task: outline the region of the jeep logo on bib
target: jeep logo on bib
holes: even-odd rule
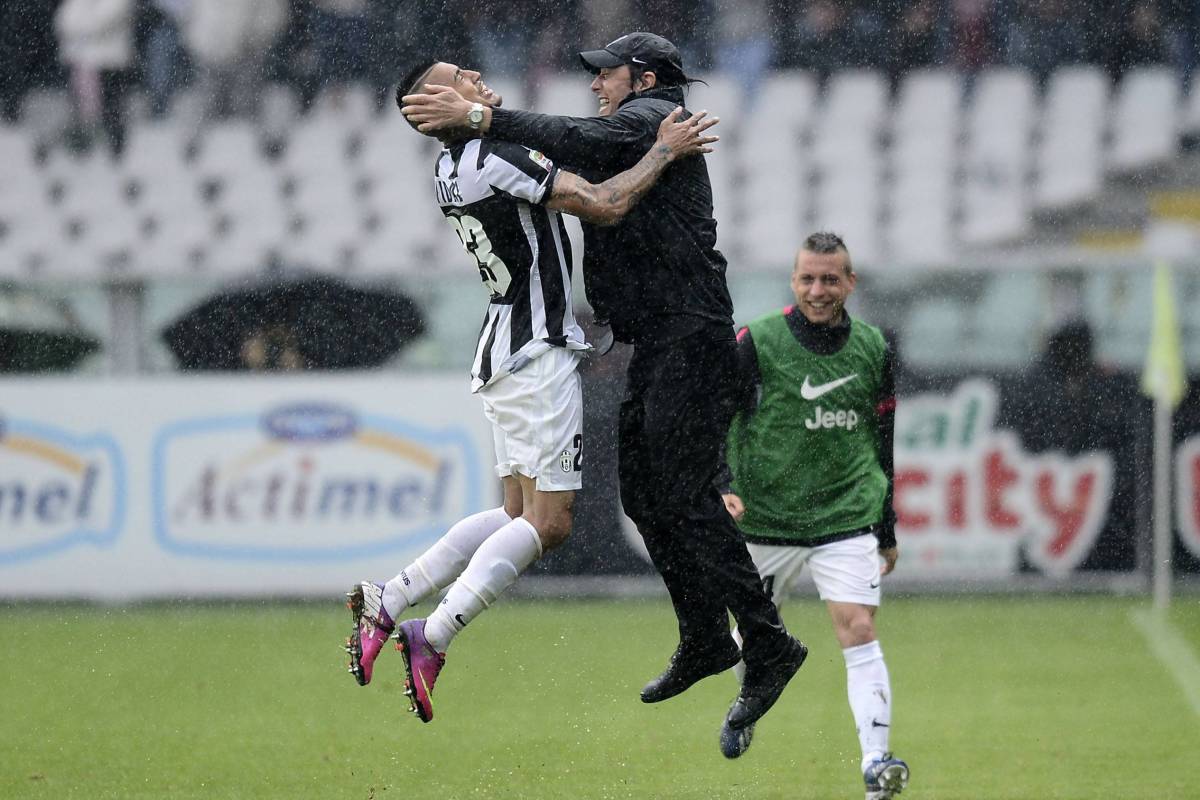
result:
[[[817,406],[811,419],[804,419],[805,426],[810,430],[841,428],[852,430],[856,427],[860,419],[856,412],[843,410],[823,410],[821,406]]]

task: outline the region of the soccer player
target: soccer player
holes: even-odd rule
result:
[[[673,165],[623,223],[609,228],[584,223],[584,273],[587,296],[598,318],[609,321],[614,339],[634,345],[619,422],[619,474],[623,507],[635,523],[668,590],[678,619],[680,641],[665,671],[641,690],[647,704],[673,698],[701,679],[728,669],[744,658],[747,669],[740,693],[725,718],[734,729],[751,725],[771,707],[805,659],[808,648],[787,633],[755,570],[742,538],[715,487],[721,449],[733,409],[731,398],[737,358],[725,259],[717,249],[711,187],[704,159],[690,158]],[[520,142],[576,167],[590,180],[600,180],[626,169],[652,148],[658,126],[683,100],[688,80],[678,51],[668,39],[637,31],[579,56],[594,77],[591,88],[598,100],[599,117],[566,117],[495,108],[475,110],[488,139]],[[405,115],[423,131],[462,127],[474,110],[453,92],[428,80],[424,92],[403,98]],[[741,652],[728,631],[731,611],[744,638]]]
[[[843,307],[857,284],[849,253],[840,236],[821,232],[807,237],[796,258],[791,282],[796,304],[755,320],[739,332],[740,408],[729,433],[727,458],[733,486],[723,489],[725,503],[744,531],[752,557],[774,602],[780,603],[787,588],[807,563],[828,610],[846,662],[848,698],[860,741],[867,800],[891,798],[907,785],[908,765],[890,755],[891,693],[889,678],[874,622],[881,595],[881,577],[893,571],[898,557],[892,501],[894,413],[893,359],[880,330],[850,316]],[[720,739],[722,752],[731,759],[742,755],[750,744],[754,726],[723,727]]]
[[[385,585],[363,581],[348,594],[355,627],[347,646],[351,672],[362,686],[371,681],[374,661],[394,630],[403,654],[413,711],[426,723],[433,718],[431,695],[452,638],[496,600],[541,553],[562,543],[571,531],[574,492],[581,487],[582,408],[577,363],[587,344],[572,312],[570,243],[558,212],[568,212],[599,226],[618,222],[676,158],[707,152],[716,138],[705,133],[716,121],[697,115],[681,122],[681,108],[667,114],[657,129],[655,145],[628,169],[597,186],[559,168],[544,155],[522,146],[479,138],[477,124],[438,133],[444,147],[437,159],[434,188],[438,204],[477,268],[490,299],[472,364],[472,392],[477,393],[492,427],[499,475],[504,485],[504,505],[460,520],[434,545]],[[448,86],[473,106],[498,106],[503,99],[486,86],[479,73],[444,62],[427,62],[416,66],[400,85],[396,98],[426,81]],[[449,593],[429,617],[396,623],[403,611],[452,583]]]

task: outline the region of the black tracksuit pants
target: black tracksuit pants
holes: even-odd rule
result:
[[[619,419],[619,472],[622,502],[626,513],[634,521],[669,592],[678,619],[681,642],[690,649],[717,650],[730,635],[727,611],[733,614],[743,638],[743,655],[748,665],[770,662],[787,642],[779,613],[765,592],[742,535],[725,508],[714,482],[733,411],[733,385],[737,363],[736,341],[731,330],[726,334],[703,331],[669,343],[635,344]]]

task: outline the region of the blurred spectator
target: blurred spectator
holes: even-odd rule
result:
[[[888,26],[887,17],[883,12],[887,0],[859,0],[847,4],[847,25],[849,37],[843,66],[870,69],[885,67],[887,63],[886,48],[892,34]]]
[[[367,0],[311,0],[311,27],[317,60],[318,81],[322,88],[340,88],[365,74],[364,68],[368,38],[367,19]]]
[[[54,22],[59,44],[59,58],[70,68],[70,85],[77,128],[71,143],[85,146],[98,126],[104,129],[112,155],[119,158],[123,151],[125,139],[124,101],[129,69],[133,56],[133,0],[65,0],[56,12]]]
[[[188,17],[184,38],[197,70],[197,82],[206,99],[205,116],[213,118],[224,118],[232,115],[255,116],[265,75],[264,66],[270,46],[287,25],[290,13],[287,0],[191,0],[191,10]]]
[[[675,43],[681,53],[685,69],[690,73],[712,68],[713,33],[709,21],[716,19],[718,5],[732,4],[733,0],[642,0],[638,7],[640,14],[638,29],[656,33]],[[768,20],[767,31],[769,36],[774,33],[775,26],[773,20]],[[769,13],[774,14],[773,5],[781,0],[768,0]]]
[[[365,59],[365,67],[367,79],[373,90],[376,112],[383,113],[392,107],[391,93],[395,83],[399,80],[407,66],[411,57],[404,46],[400,34],[400,29],[407,15],[403,13],[406,0],[368,0],[367,16],[368,30]]]
[[[1093,449],[1114,449],[1120,447],[1127,437],[1130,400],[1125,382],[1101,368],[1095,359],[1093,333],[1087,321],[1077,321],[1064,324],[1050,335],[1040,360],[1024,378],[1023,385],[1010,401],[1007,425],[1019,430],[1026,446],[1033,451],[1060,450],[1073,454]]]
[[[52,21],[58,0],[4,0],[0,5],[0,121],[13,122],[19,117],[23,100],[28,90],[34,86],[55,81],[59,68],[55,54],[55,41]]]
[[[795,23],[798,66],[816,71],[823,83],[830,73],[844,64],[848,54],[849,29],[844,5],[831,0],[808,0],[802,5]]]
[[[1025,448],[1033,453],[1060,452],[1070,456],[1097,450],[1113,454],[1113,499],[1104,533],[1082,567],[1089,569],[1133,558],[1136,525],[1134,511],[1139,482],[1134,454],[1136,436],[1130,434],[1147,426],[1145,400],[1138,395],[1135,379],[1105,370],[1095,359],[1093,333],[1088,323],[1081,320],[1064,324],[1049,336],[1041,359],[1001,399],[999,426],[1017,431]]]
[[[1133,3],[1114,3],[1109,20],[1105,66],[1116,81],[1130,68],[1152,64],[1161,64],[1167,62],[1169,53],[1158,5],[1154,0],[1139,0]]]
[[[629,0],[611,0],[607,2],[584,2],[580,7],[581,39],[576,50],[599,48],[618,37],[636,29],[629,28],[630,20],[634,18],[634,3]]]
[[[1010,63],[1026,67],[1042,85],[1053,70],[1060,66],[1080,62],[1084,57],[1084,31],[1077,8],[1066,0],[1023,0],[1010,28],[1008,46]]]
[[[165,116],[169,109],[171,98],[184,82],[189,68],[188,54],[183,45],[182,33],[193,0],[149,0],[144,4],[146,32],[143,69],[144,80],[150,101],[150,113],[153,118],[160,119]]]
[[[241,357],[243,368],[252,371],[294,371],[306,369],[305,360],[300,350],[298,338],[293,330],[285,325],[270,325],[254,330],[241,344]]]
[[[1189,88],[1192,73],[1196,65],[1200,47],[1200,3],[1195,0],[1162,0],[1161,9],[1166,43],[1172,62],[1178,70],[1185,86]]]
[[[748,110],[753,106],[756,90],[773,59],[772,25],[767,0],[719,0],[714,21],[716,69],[734,77],[743,88],[743,110]]]
[[[996,56],[996,39],[992,0],[950,0],[950,63],[966,73],[973,73],[993,62]]]
[[[889,72],[894,85],[903,73],[916,68],[927,67],[942,63],[944,59],[944,43],[939,24],[938,3],[934,0],[918,0],[900,9],[894,20],[888,41],[890,45]]]
[[[468,65],[478,63],[470,33],[470,21],[479,0],[403,0],[404,13],[399,32],[401,46],[405,48],[412,62],[427,58],[454,57],[456,63]]]
[[[542,20],[538,17],[540,3],[535,0],[508,0],[503,4],[482,4],[470,18],[470,29],[472,38],[480,57],[478,68],[486,75],[513,77],[525,74],[529,67],[534,38]]]

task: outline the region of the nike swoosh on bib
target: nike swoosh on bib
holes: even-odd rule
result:
[[[822,384],[815,386],[810,385],[809,376],[806,375],[801,388],[801,394],[804,399],[809,400],[814,400],[856,378],[858,374],[853,374]]]

